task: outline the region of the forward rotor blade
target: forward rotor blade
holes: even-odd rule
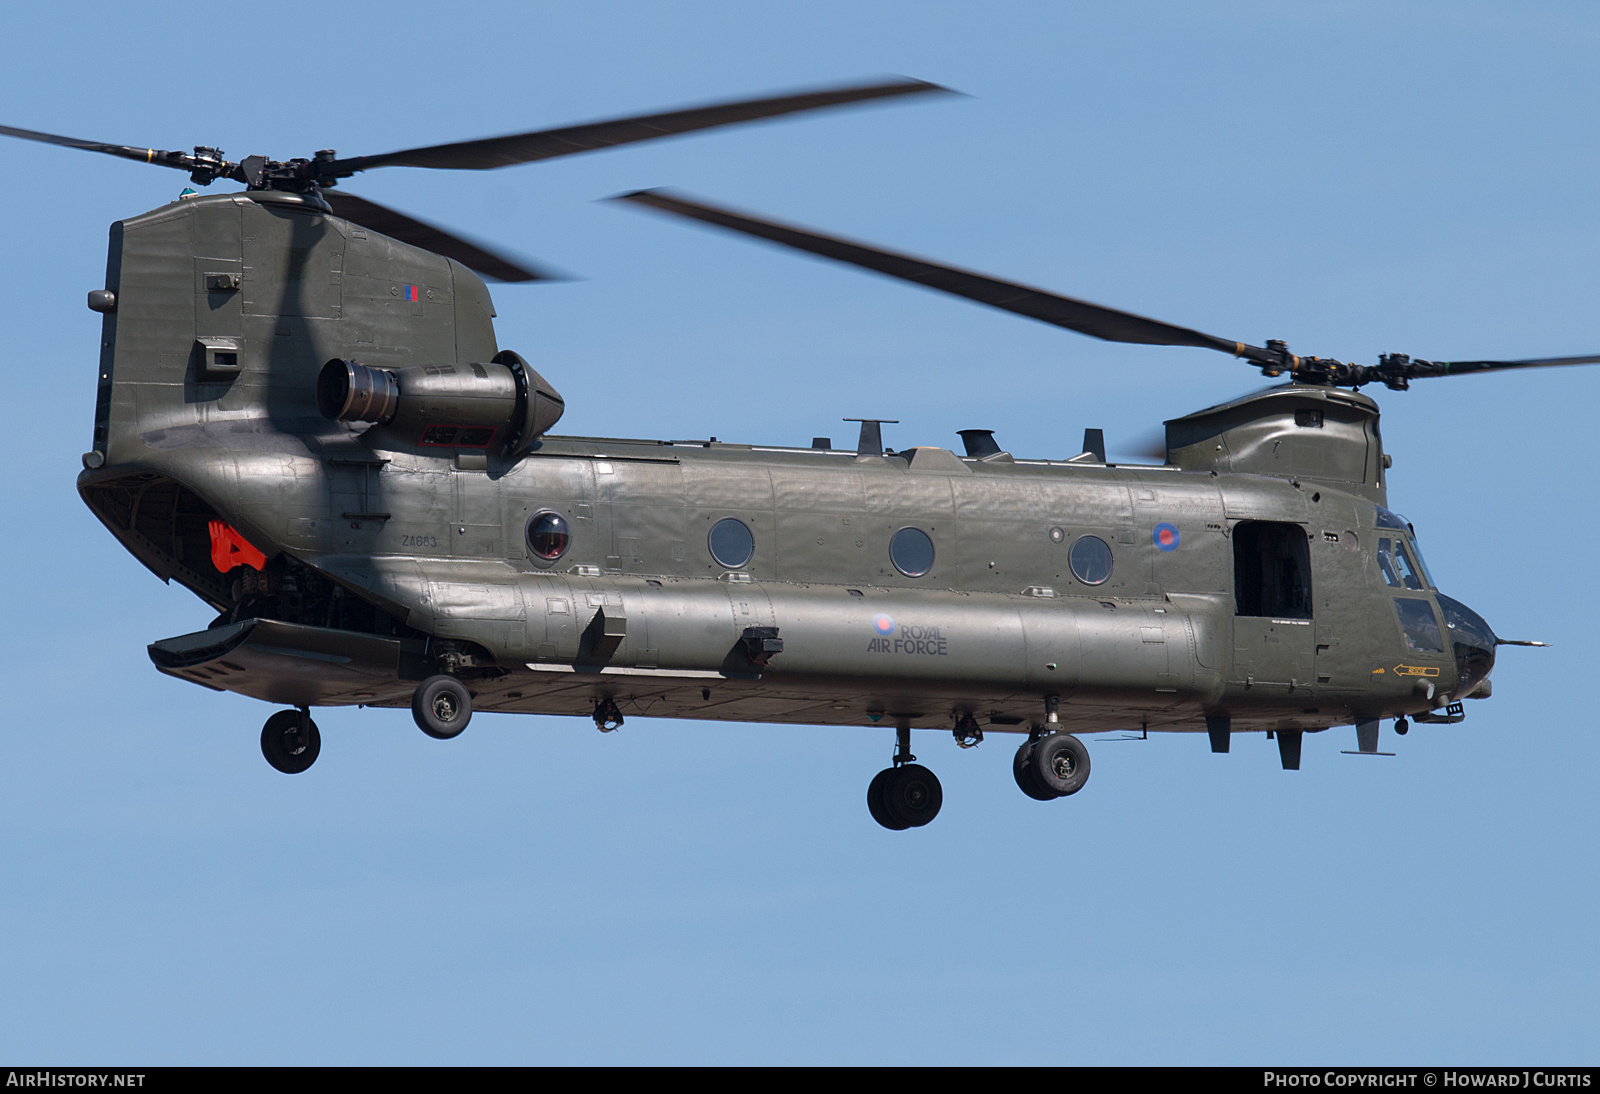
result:
[[[1592,364],[1600,363],[1600,355],[1560,357],[1512,360],[1446,361],[1418,362],[1418,364],[1432,367],[1418,372],[1418,378],[1443,375],[1456,375],[1500,370]]]
[[[7,126],[0,126],[0,135],[8,136],[71,148],[98,152],[137,161],[188,170],[188,155],[151,149],[82,140],[74,138]]]
[[[1267,351],[1189,329],[1033,288],[778,222],[756,218],[658,189],[620,195],[608,200],[625,201],[732,230],[998,308],[1104,340],[1140,344],[1190,346],[1216,350],[1238,356],[1266,355]]]
[[[507,282],[554,281],[569,279],[562,275],[504,255],[374,202],[340,190],[326,190],[322,195],[331,205],[336,215],[393,238],[458,261],[489,279]]]
[[[326,169],[336,177],[345,177],[356,172],[389,165],[445,169],[486,170],[670,136],[698,130],[882,98],[929,93],[955,94],[948,89],[919,79],[897,78],[868,84],[822,89],[780,96],[720,103],[649,115],[642,115],[539,131],[404,150],[386,154],[335,160]]]

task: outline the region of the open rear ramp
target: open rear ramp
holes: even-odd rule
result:
[[[235,692],[277,704],[301,706],[408,702],[415,684],[402,681],[400,671],[402,648],[399,639],[271,620],[251,619],[153,643],[147,648],[152,661],[163,673],[219,690]]]

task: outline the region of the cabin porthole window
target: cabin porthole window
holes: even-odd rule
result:
[[[1085,585],[1095,586],[1105,583],[1111,575],[1113,567],[1113,558],[1111,549],[1105,541],[1096,536],[1086,535],[1074,542],[1069,553],[1069,563],[1074,576]]]
[[[747,525],[735,518],[724,518],[713,525],[708,536],[708,548],[713,559],[722,566],[729,569],[736,569],[746,566],[753,556],[755,543],[753,534]]]
[[[896,532],[891,540],[889,552],[891,561],[897,570],[903,575],[914,578],[922,577],[932,569],[935,555],[934,544],[927,533],[915,527],[905,527]]]
[[[547,561],[555,561],[565,554],[571,544],[572,539],[569,525],[566,519],[554,511],[545,510],[535,514],[529,521],[526,534],[529,549],[537,558]]]

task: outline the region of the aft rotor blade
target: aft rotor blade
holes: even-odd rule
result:
[[[445,169],[487,170],[676,135],[704,129],[883,98],[930,93],[954,94],[947,88],[921,80],[897,78],[866,84],[820,89],[786,95],[719,103],[648,115],[642,115],[511,135],[410,149],[379,155],[335,160],[326,167],[331,176],[341,177],[378,167],[403,166]]]
[[[374,202],[340,190],[329,190],[322,193],[337,215],[387,236],[458,261],[491,280],[514,282],[566,280],[561,274],[539,268],[521,259],[515,259]]]
[[[1003,280],[771,220],[757,218],[660,189],[621,194],[611,200],[625,201],[742,233],[954,295],[1108,341],[1139,344],[1193,346],[1256,359],[1255,354],[1266,356],[1267,351],[1174,325]]]
[[[189,157],[183,153],[165,151],[84,140],[8,126],[0,126],[0,135],[8,136],[71,148],[98,152],[137,161],[182,169],[189,169]]]

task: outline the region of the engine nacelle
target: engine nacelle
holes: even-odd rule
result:
[[[496,450],[510,457],[522,452],[561,418],[565,402],[550,384],[514,352],[504,350],[487,363],[421,365],[389,370],[335,358],[323,367],[317,381],[317,403],[324,416],[335,421],[376,423],[404,443],[437,448]]]

